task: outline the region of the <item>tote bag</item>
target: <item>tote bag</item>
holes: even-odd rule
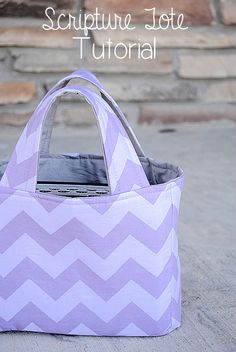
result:
[[[0,331],[30,331],[79,335],[134,336],[155,336],[167,334],[181,325],[181,297],[180,266],[178,254],[178,242],[176,230],[183,177],[183,173],[179,167],[146,157],[126,119],[117,105],[92,73],[82,70],[71,74],[53,87],[38,106],[19,139],[10,160],[0,162]],[[59,97],[68,93],[79,94],[92,106],[100,132],[103,156],[87,154],[50,155],[48,151],[53,119]],[[90,197],[69,197],[38,191],[39,183],[52,182],[107,186],[108,193],[101,192]],[[81,78],[90,82],[100,90],[101,96],[85,86],[66,85],[73,78]]]

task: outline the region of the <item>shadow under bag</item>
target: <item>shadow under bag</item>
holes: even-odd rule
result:
[[[129,124],[117,105],[93,74],[83,69],[69,75],[54,86],[39,104],[24,130],[9,161],[1,161],[0,169],[0,331],[14,330],[83,335],[98,335],[155,336],[167,334],[181,325],[181,296],[180,269],[176,229],[183,178],[182,170],[174,165],[158,162],[145,156]],[[104,156],[80,154],[50,155],[48,150],[54,115],[59,97],[68,93],[79,94],[93,107],[100,133]],[[66,84],[73,78],[80,78],[90,82],[100,90],[101,96],[86,87]],[[80,187],[96,191],[91,195],[83,198]],[[53,184],[65,185],[60,196],[60,188],[53,188]]]

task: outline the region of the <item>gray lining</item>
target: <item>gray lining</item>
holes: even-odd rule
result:
[[[41,155],[39,166],[39,170],[38,181],[43,182],[52,182],[71,183],[86,184],[107,185],[107,180],[104,161],[102,156],[87,154],[82,154],[50,155],[44,154],[46,155]],[[147,157],[140,157],[140,160],[150,184],[160,184],[165,183],[182,175],[182,171],[178,167],[171,164],[158,162]],[[0,179],[1,179],[5,170],[8,161],[0,161]]]

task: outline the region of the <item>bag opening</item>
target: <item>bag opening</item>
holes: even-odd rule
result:
[[[106,195],[110,194],[106,174],[104,160],[102,156],[87,154],[64,154],[56,155],[49,154],[40,156],[38,181],[36,190],[41,193],[50,193],[58,196],[75,197],[85,197]],[[147,157],[141,157],[140,160],[146,175],[151,185],[166,183],[173,179],[175,179],[181,175],[181,171],[178,167],[168,163],[159,162]],[[2,177],[8,162],[3,160],[0,164],[0,178]]]

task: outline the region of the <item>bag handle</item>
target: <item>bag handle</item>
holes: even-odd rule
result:
[[[72,79],[79,78],[89,82],[95,86],[99,89],[103,98],[110,106],[114,112],[119,118],[125,129],[134,147],[136,152],[139,157],[145,157],[145,154],[136,137],[128,121],[123,113],[117,104],[111,96],[106,91],[101,83],[94,74],[84,69],[82,69],[72,73],[61,80],[57,83],[48,91],[47,96],[53,93],[57,90],[66,86]],[[53,126],[54,114],[55,110],[53,108],[51,114],[45,123],[41,144],[41,152],[45,154],[49,154],[49,148],[52,132]]]
[[[121,122],[109,105],[97,94],[88,88],[77,86],[67,86],[56,91],[47,96],[39,105],[31,118],[27,124],[17,144],[2,178],[0,184],[2,186],[13,188],[29,192],[35,192],[37,183],[38,168],[40,153],[40,141],[44,122],[48,117],[50,109],[60,96],[69,93],[79,94],[86,99],[93,109],[98,123],[102,141],[104,159],[108,182],[111,194],[118,194],[149,186],[149,184],[143,168],[131,142]]]

